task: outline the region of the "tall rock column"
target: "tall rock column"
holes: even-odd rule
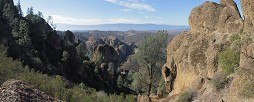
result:
[[[167,48],[167,62],[162,69],[162,74],[165,81],[167,91],[171,94],[179,94],[183,90],[184,90],[188,87],[192,87],[191,84],[203,84],[202,80],[208,78],[212,78],[220,69],[218,66],[218,53],[222,51],[223,48],[227,46],[228,40],[227,42],[228,37],[232,34],[238,34],[242,31],[243,27],[243,22],[236,4],[233,0],[221,0],[219,4],[217,3],[208,1],[197,7],[193,9],[189,17],[190,32],[185,32],[174,37],[174,38],[169,44]]]

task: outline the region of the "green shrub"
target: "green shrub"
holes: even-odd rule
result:
[[[5,54],[6,50],[1,44],[0,46],[0,77],[1,75],[0,80],[0,84],[1,84],[8,80],[8,79],[12,79],[18,77],[20,74],[21,73],[25,72],[24,71],[22,64],[20,61],[14,60],[13,59],[8,57]]]
[[[223,73],[219,73],[215,74],[212,80],[212,84],[217,90],[220,89],[224,88],[227,83],[228,83],[227,80],[226,75]]]
[[[218,61],[219,64],[222,68],[223,72],[227,75],[234,73],[236,67],[237,68],[239,65],[240,57],[240,53],[238,51],[230,49],[229,47],[228,49],[227,49],[224,51],[220,52],[218,58],[219,58]]]
[[[131,89],[132,89],[137,92],[141,92],[141,93],[146,91],[147,89],[147,83],[146,83],[142,80],[146,80],[146,77],[141,73],[143,72],[135,72],[133,76],[133,80],[131,84]]]
[[[231,46],[231,50],[232,49],[236,51],[240,52],[241,46],[243,45],[244,41],[241,40],[243,39],[239,36],[241,35],[235,34],[230,36],[229,40],[231,44],[230,48]]]
[[[179,94],[177,99],[176,102],[191,102],[193,97],[193,92],[189,91],[185,91]]]
[[[229,39],[230,42],[233,43],[241,44],[241,39],[240,35],[236,34],[232,35],[231,35]]]

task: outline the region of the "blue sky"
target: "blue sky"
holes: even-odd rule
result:
[[[21,4],[24,14],[26,14],[27,8],[33,6],[34,8],[34,12],[41,11],[45,16],[52,15],[54,23],[63,23],[77,25],[92,25],[103,24],[126,23],[133,23],[138,24],[151,23],[156,24],[179,25],[188,25],[188,17],[192,9],[193,8],[205,2],[205,0],[21,0]],[[235,0],[239,8],[240,6],[240,0]],[[209,1],[219,2],[219,0],[211,0]],[[15,4],[19,0],[14,0]]]

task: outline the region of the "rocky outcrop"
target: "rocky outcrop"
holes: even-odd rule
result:
[[[71,31],[67,30],[64,34],[64,39],[67,43],[68,40],[69,42],[70,43],[74,45],[77,43],[78,43],[75,36]]]
[[[99,45],[96,47],[95,47],[93,55],[93,60],[98,68],[100,76],[105,80],[107,81],[114,86],[115,85],[116,85],[117,74],[117,70],[119,66],[119,61],[118,57],[119,58],[117,53],[113,47],[106,44],[102,44],[104,45]]]
[[[107,36],[109,37],[105,37],[101,39],[107,44],[113,47],[114,47],[117,52],[119,56],[120,62],[122,62],[126,61],[127,57],[132,54],[133,54],[133,53],[135,46],[133,45],[128,45],[120,41],[117,37],[113,36]]]
[[[178,93],[180,92],[191,84],[198,78],[204,78],[208,77],[210,78],[219,70],[218,67],[218,63],[217,56],[220,51],[225,47],[227,46],[228,40],[227,41],[229,34],[215,33],[207,35],[206,34],[194,33],[186,32],[184,33],[176,36],[167,47],[167,62],[162,71],[166,84],[166,86],[169,92],[174,91],[174,93]]]
[[[111,46],[117,46],[122,44],[122,42],[117,38],[113,36],[109,36],[107,37],[103,37],[102,40],[106,43]]]
[[[119,58],[118,58],[120,62],[125,62],[128,57],[128,56],[132,54],[136,46],[134,45],[128,45],[122,42],[117,38],[113,36],[104,37],[100,38],[97,38],[93,36],[91,36],[91,38],[90,36],[86,42],[87,48],[89,50],[88,52],[92,53],[95,47],[101,44],[106,44],[111,46],[115,49],[117,53]]]
[[[210,33],[216,31],[222,33],[232,33],[239,32],[242,30],[243,24],[241,17],[235,2],[232,0],[221,0],[221,2],[222,3],[218,4],[214,2],[210,2],[208,1],[201,5],[193,9],[189,17],[189,23],[191,30],[191,32],[195,32]]]
[[[250,76],[254,71],[249,70],[253,68],[254,54],[254,44],[252,44],[254,37],[253,35],[247,35],[242,32],[243,28],[245,32],[249,26],[246,29],[246,22],[250,23],[254,21],[253,16],[248,16],[251,15],[251,6],[252,8],[251,0],[242,0],[242,6],[244,2],[249,2],[242,8],[247,9],[243,15],[247,15],[244,22],[244,28],[243,25],[243,21],[239,13],[237,6],[233,0],[221,0],[220,4],[212,2],[206,2],[200,6],[193,9],[190,15],[189,19],[189,23],[191,28],[190,32],[185,32],[174,37],[167,47],[167,62],[162,69],[162,74],[165,81],[166,88],[170,95],[165,100],[174,102],[176,99],[171,99],[172,97],[176,97],[180,94],[184,92],[188,92],[192,98],[191,100],[195,102],[204,102],[208,101],[217,102],[237,102],[242,101],[249,102],[254,99],[248,98],[244,98],[239,95],[245,79],[242,77]],[[239,69],[236,70],[237,72],[226,77],[225,85],[220,89],[216,89],[214,85],[212,84],[216,77],[218,77],[223,72],[222,68],[219,64],[219,53],[232,46],[233,46],[230,37],[234,34],[239,34],[242,39],[242,46],[240,50],[241,55],[240,56]]]
[[[114,48],[113,47],[106,44],[102,44],[104,45],[100,45],[96,47],[95,48],[93,56],[93,61],[96,62],[97,65],[102,67],[101,68],[101,69],[105,70],[109,69],[108,68],[109,63],[114,63],[113,68],[113,69],[117,69],[119,66],[119,62],[118,55]],[[106,68],[105,66],[106,64]]]
[[[252,0],[241,0],[241,6],[243,11],[244,21],[244,32],[251,33],[249,32],[254,32],[254,9],[253,11],[254,7],[254,1]]]
[[[11,79],[13,80],[9,80],[2,84],[0,88],[0,101],[3,102],[30,102],[34,101],[41,102],[51,101],[57,102],[61,102],[61,101],[50,96],[45,93],[33,88],[29,85],[19,80],[15,80]]]

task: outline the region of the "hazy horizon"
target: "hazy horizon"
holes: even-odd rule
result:
[[[188,22],[188,18],[190,13],[193,8],[202,4],[207,0],[194,0],[190,1],[182,0],[167,0],[169,1],[161,0],[77,0],[73,1],[67,0],[46,0],[42,1],[34,0],[22,0],[20,1],[24,17],[26,14],[27,8],[32,7],[34,8],[34,12],[37,13],[38,11],[42,12],[46,19],[49,15],[53,17],[53,21],[56,25],[58,30],[89,30],[87,29],[93,30],[97,29],[98,30],[116,30],[125,31],[126,29],[130,30],[149,30],[150,28],[153,30],[162,30],[160,29],[170,30],[173,28],[169,26],[189,26]],[[128,28],[126,27],[115,26],[110,28],[111,27],[102,27],[102,25],[111,25],[126,24],[154,24],[154,27],[147,27],[144,29],[142,27],[136,27],[136,25]],[[240,5],[240,0],[235,0],[239,8],[241,15],[242,11]],[[219,3],[220,0],[208,0]],[[14,0],[14,3],[17,4],[18,0]],[[168,26],[169,27],[162,27],[162,25]],[[89,27],[83,27],[87,25]],[[135,28],[140,28],[136,29]]]
[[[34,7],[34,12],[41,11],[46,18],[50,14],[53,18],[54,23],[58,23],[74,25],[88,25],[111,24],[117,24],[121,23],[126,24],[153,24],[174,25],[183,25],[188,26],[188,17],[192,9],[193,8],[204,3],[205,0],[167,0],[168,1],[162,0],[77,0],[73,1],[67,0],[43,0],[43,2],[38,0],[21,0],[22,9],[25,16],[28,7]],[[240,10],[240,0],[235,0]],[[209,0],[219,3],[220,0]],[[18,0],[14,0],[14,3],[17,4]]]

